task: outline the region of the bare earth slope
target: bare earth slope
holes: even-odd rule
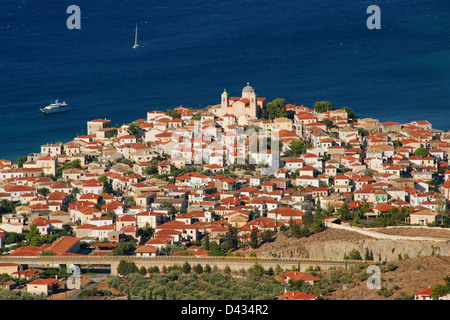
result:
[[[351,231],[328,228],[323,231],[306,238],[298,238],[288,237],[279,231],[273,242],[266,243],[256,249],[250,249],[242,250],[241,254],[247,255],[251,252],[262,257],[266,256],[306,258],[315,259],[334,259],[339,260],[343,259],[344,255],[354,249],[358,250],[363,257],[366,248],[374,253],[373,255],[376,260],[387,261],[398,260],[398,256],[418,257],[435,255],[446,256],[450,256],[450,240],[446,241],[397,240],[382,239],[378,239],[355,232]],[[417,230],[420,235],[434,238],[443,239],[443,235],[440,229],[435,230]],[[396,228],[398,229],[385,229],[384,232],[390,232],[396,235],[407,235],[412,236],[412,230]],[[450,236],[449,231],[446,236]]]
[[[389,300],[407,295],[413,295],[415,291],[426,288],[435,284],[444,284],[443,276],[450,275],[450,241],[422,241],[377,239],[351,231],[328,228],[307,238],[295,238],[287,236],[279,232],[273,242],[267,243],[256,249],[241,250],[241,254],[248,254],[252,252],[258,256],[295,257],[317,259],[340,259],[353,248],[357,249],[363,258],[365,247],[373,251],[374,260],[390,262],[399,268],[393,271],[388,271],[381,274],[381,286],[393,293],[389,296],[383,296],[374,289],[369,289],[366,282],[357,280],[352,284],[341,287],[325,298],[341,300]],[[450,231],[441,229],[381,228],[376,232],[388,234],[406,236],[417,236],[444,239],[448,239]],[[327,276],[334,271],[322,270],[322,275]]]
[[[450,257],[444,257],[431,256],[427,257],[420,257],[392,262],[398,267],[396,270],[387,272],[381,274],[381,286],[393,292],[390,296],[386,297],[378,293],[377,289],[369,289],[365,281],[357,281],[354,286],[343,286],[328,296],[329,299],[344,300],[391,300],[395,298],[399,298],[405,295],[413,295],[415,291],[427,288],[437,284],[445,284],[444,276],[450,275]]]

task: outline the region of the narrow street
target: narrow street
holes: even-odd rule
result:
[[[76,290],[75,294],[74,294],[67,300],[75,300],[77,299],[79,294],[84,290],[88,290],[92,288],[102,281],[105,280],[108,275],[107,273],[100,273],[90,277],[90,280],[93,281],[85,286],[82,285],[82,288]]]
[[[89,269],[94,274],[90,275],[86,275],[86,269],[82,269],[81,274],[82,272],[81,283],[81,289],[74,289],[60,292],[50,296],[47,300],[77,300],[78,296],[83,290],[87,290],[91,289],[106,278],[110,273],[110,269]],[[61,288],[65,288],[66,284],[66,280],[62,280],[60,284]]]

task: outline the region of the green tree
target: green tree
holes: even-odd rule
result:
[[[154,266],[151,268],[151,272],[156,273],[160,273],[160,268],[159,270],[158,266]]]
[[[122,275],[127,275],[132,273],[136,273],[138,272],[138,268],[135,264],[134,262],[128,262],[124,260],[121,260],[117,268],[117,272]]]
[[[257,262],[250,268],[249,267],[248,273],[249,277],[253,280],[258,280],[261,278],[265,271],[263,266]]]
[[[373,255],[372,251],[368,251],[370,250],[366,247],[365,251],[365,255],[364,260],[373,260]]]
[[[21,242],[24,240],[26,240],[26,234],[13,232],[5,232],[6,236],[5,237],[5,243],[8,244],[16,243]]]
[[[125,241],[124,242],[120,242],[118,246],[112,250],[112,255],[129,255],[133,253],[135,249],[135,244],[131,242]]]
[[[334,127],[335,127],[335,126],[332,120],[331,120],[327,118],[325,119],[323,119],[322,122],[323,123],[327,126],[328,129],[330,129]]]
[[[172,109],[167,109],[166,114],[167,115],[173,118],[181,118],[181,114],[177,111]]]
[[[450,293],[450,276],[445,276],[444,279],[445,283],[444,285],[438,284],[432,286],[432,292],[430,295],[433,300],[438,300],[440,297],[445,296],[445,295]]]
[[[16,205],[13,201],[9,200],[3,199],[0,204],[0,215],[7,213],[16,213]]]
[[[112,183],[111,183],[106,175],[103,174],[98,177],[98,180],[103,182],[103,188],[102,192],[105,193],[113,195],[117,194],[116,193],[113,188],[113,187]]]
[[[77,159],[70,162],[67,162],[60,166],[56,169],[56,176],[60,177],[65,169],[76,168],[81,169],[81,160]]]
[[[124,201],[124,204],[128,206],[132,206],[136,205],[136,203],[133,196],[131,196],[127,197]]]
[[[196,272],[198,274],[204,273],[203,272],[203,268],[201,264],[199,263],[195,265],[194,264],[193,271]]]
[[[146,176],[151,176],[158,173],[158,170],[156,165],[152,164],[153,165],[144,168],[143,170],[143,174]]]
[[[278,275],[282,273],[283,273],[283,268],[278,264],[277,264],[274,271],[275,274]]]
[[[42,244],[43,240],[40,234],[40,232],[35,223],[32,223],[30,226],[26,236],[27,244],[31,246],[39,246]]]
[[[349,118],[354,118],[355,116],[354,111],[350,108],[347,106],[342,108],[343,109],[347,112],[348,119]]]
[[[225,274],[230,274],[231,273],[231,269],[230,266],[226,265],[223,271]]]
[[[149,239],[154,233],[155,229],[150,226],[147,221],[145,226],[141,228],[138,229],[139,233],[143,238],[144,239]]]
[[[295,139],[297,140],[292,140],[289,146],[290,151],[296,156],[300,156],[302,154],[306,152],[307,148],[311,147],[310,146],[310,144],[304,142],[304,141]]]
[[[348,259],[353,260],[360,260],[362,259],[360,254],[359,251],[354,248],[349,252],[348,257]]]
[[[266,104],[262,111],[262,118],[271,120],[282,117],[286,117],[287,116],[285,99],[279,98],[277,98],[272,101],[267,103]]]
[[[429,152],[427,148],[421,147],[417,148],[414,152],[414,156],[417,156],[424,157],[428,156]]]
[[[314,217],[311,212],[308,211],[303,217],[302,220],[304,225],[310,226],[313,222],[314,221]]]
[[[51,251],[45,251],[41,253],[40,256],[51,256],[55,255],[55,253]]]
[[[18,157],[16,161],[17,165],[18,163],[19,168],[23,168],[23,164],[27,161],[27,157],[26,156],[24,157]]]
[[[206,250],[210,250],[210,247],[209,234],[210,233],[206,232],[205,236],[202,240],[202,248]]]
[[[141,276],[146,276],[147,274],[147,269],[143,266],[142,265],[139,269],[139,274],[143,275]]]
[[[369,133],[366,129],[360,128],[358,128],[358,134],[362,136],[362,137],[370,135],[369,134]]]
[[[210,245],[210,250],[208,254],[208,255],[213,256],[219,256],[224,255],[224,251],[222,247],[218,244],[215,242],[211,242]]]
[[[258,243],[257,232],[256,230],[252,230],[250,235],[250,239],[249,243],[250,247],[255,249],[256,248],[258,247]]]
[[[182,266],[182,272],[186,274],[192,273],[191,272],[191,267],[189,263],[187,262],[189,261],[185,261],[185,262]]]
[[[398,140],[394,140],[393,142],[393,146],[394,148],[398,148],[402,146],[402,143]]]
[[[169,214],[171,217],[173,219],[178,211],[176,207],[171,203],[168,202],[164,202],[160,205],[164,208],[169,209]]]
[[[273,239],[273,231],[271,230],[265,230],[261,232],[261,239],[264,243],[267,242],[271,242]]]
[[[230,226],[228,227],[228,231],[225,236],[225,239],[221,246],[224,251],[226,251],[233,250],[238,248],[238,242],[239,244],[238,237],[238,232],[237,228]]]
[[[349,211],[349,207],[347,202],[344,202],[341,206],[337,211],[337,213],[343,221],[344,220],[350,220],[351,218],[350,212]]]
[[[141,129],[139,125],[135,123],[131,123],[128,128],[128,130],[129,134],[137,138],[139,138],[139,134]]]
[[[314,103],[313,107],[316,113],[322,113],[327,111],[334,110],[333,104],[329,101],[318,101]]]
[[[290,218],[289,223],[289,230],[292,236],[297,238],[301,236],[301,229],[300,224],[294,222],[292,218]]]

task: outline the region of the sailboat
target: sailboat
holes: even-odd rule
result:
[[[135,45],[134,43],[133,49],[135,49],[139,48],[139,44],[137,42],[137,23],[136,25],[135,40]]]

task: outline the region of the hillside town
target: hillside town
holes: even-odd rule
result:
[[[306,219],[320,219],[319,223],[347,221],[364,227],[402,225],[439,227],[450,226],[448,202],[450,198],[450,168],[447,156],[450,151],[450,133],[433,128],[431,123],[421,119],[408,123],[382,122],[374,118],[358,118],[349,107],[335,108],[330,101],[319,101],[311,107],[286,103],[284,99],[269,100],[258,96],[253,88],[247,83],[240,96],[231,96],[225,89],[220,96],[220,103],[199,110],[180,106],[172,109],[147,111],[146,116],[127,124],[115,125],[106,118],[87,121],[87,133],[65,143],[44,144],[35,152],[15,160],[0,160],[0,247],[2,254],[11,256],[66,255],[83,255],[87,247],[93,255],[106,255],[123,247],[125,254],[143,257],[188,252],[193,255],[208,255],[214,250],[225,254],[236,247],[219,247],[234,233],[240,243],[254,245],[281,230],[303,225]],[[18,277],[30,277],[35,270],[22,270],[16,266],[0,265],[0,274],[8,268]],[[298,296],[314,299],[312,294],[290,292],[283,295],[282,300]],[[37,283],[52,287],[54,280],[37,278]],[[38,235],[39,240],[30,241],[30,234]],[[205,239],[215,245],[202,246]],[[27,235],[15,238],[11,235]]]

